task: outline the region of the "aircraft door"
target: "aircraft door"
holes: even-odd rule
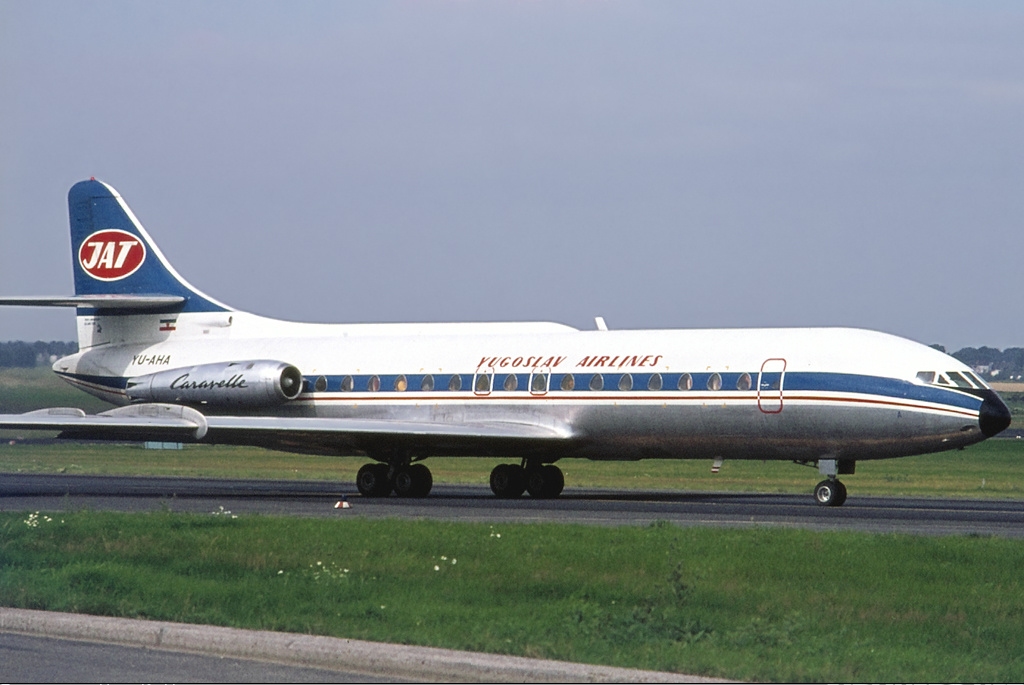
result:
[[[757,400],[760,411],[767,414],[774,414],[781,413],[783,406],[783,390],[786,365],[786,360],[781,358],[769,358],[764,361],[758,375],[757,390]]]

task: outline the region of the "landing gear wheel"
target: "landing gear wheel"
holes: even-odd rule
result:
[[[842,506],[845,502],[847,498],[847,490],[844,484],[837,480],[835,484],[837,488],[836,501],[832,506]]]
[[[421,464],[416,464],[399,468],[395,475],[394,482],[395,493],[400,497],[413,497],[420,498],[428,495],[432,487],[432,474],[426,466]]]
[[[512,499],[521,497],[527,486],[526,472],[522,467],[512,464],[500,464],[493,469],[490,475],[490,485],[493,492],[498,498]]]
[[[356,482],[359,492],[366,497],[387,497],[390,493],[393,486],[391,481],[388,477],[389,468],[387,464],[374,463],[365,465],[358,470]]]
[[[820,482],[814,489],[814,496],[818,504],[825,506],[837,507],[842,505],[846,501],[847,493],[846,486],[837,480],[828,479]]]
[[[527,490],[533,498],[555,498],[560,495],[564,487],[564,475],[558,467],[553,465],[545,465],[528,472]]]

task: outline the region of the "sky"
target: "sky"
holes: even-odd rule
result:
[[[116,187],[179,273],[202,291],[234,307],[278,319],[327,322],[553,320],[587,329],[602,315],[611,328],[684,328],[842,325],[875,329],[950,348],[1024,346],[1024,4],[1017,2],[533,2],[71,2],[0,0],[0,295],[60,295],[72,293],[66,194],[73,183],[93,176]],[[74,310],[0,308],[0,340],[74,340]]]

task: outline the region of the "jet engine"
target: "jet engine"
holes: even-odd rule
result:
[[[241,407],[254,408],[274,406],[295,399],[302,392],[303,380],[301,373],[295,366],[278,361],[266,360],[213,363],[167,370],[131,378],[127,381],[126,392],[132,402],[153,402],[183,404],[199,404],[215,407]]]

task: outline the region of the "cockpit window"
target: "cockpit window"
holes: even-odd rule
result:
[[[963,388],[972,388],[971,384],[958,372],[946,372],[946,376],[958,387]]]
[[[986,384],[977,377],[974,373],[968,372],[963,372],[965,376],[975,384],[979,388],[987,388]]]
[[[988,387],[973,373],[969,371],[950,371],[944,372],[922,371],[917,373],[917,379],[925,383],[949,387],[953,386],[965,389],[984,389]]]

